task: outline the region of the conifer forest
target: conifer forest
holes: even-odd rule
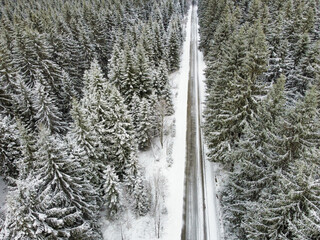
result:
[[[200,48],[204,53],[207,66],[205,71],[207,87],[206,109],[204,113],[206,139],[209,150],[208,157],[210,161],[219,162],[227,173],[220,195],[222,218],[226,239],[275,240],[294,239],[315,240],[320,238],[320,135],[319,106],[320,74],[320,2],[316,0],[242,0],[238,1],[226,0],[199,0]]]
[[[9,240],[144,240],[320,240],[320,0],[13,0],[0,0],[0,206],[0,239]],[[204,221],[204,231],[219,232],[219,237],[200,237],[193,239],[183,234],[188,216],[186,204],[188,193],[186,184],[189,172],[185,152],[189,152],[186,135],[190,113],[198,120],[199,149],[204,149],[201,177],[207,179],[202,183],[203,197],[210,190],[215,201],[213,212],[207,196],[198,204],[203,210],[203,219],[209,219],[212,214],[218,219],[215,227]],[[188,111],[191,97],[202,100],[202,94],[199,89],[196,96],[190,96],[190,82],[200,80],[203,75],[203,101],[197,103],[198,113]],[[204,71],[195,70],[196,78],[190,73],[193,66],[202,68],[202,57]],[[201,220],[193,230],[203,229]],[[212,164],[210,179],[206,167]]]

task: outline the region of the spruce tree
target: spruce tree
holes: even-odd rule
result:
[[[256,113],[258,98],[261,95],[263,86],[259,86],[256,81],[256,77],[249,73],[250,66],[247,64],[250,60],[250,52],[247,52],[248,44],[245,39],[246,31],[244,26],[237,34],[232,36],[221,60],[216,67],[217,74],[214,80],[214,84],[207,98],[207,104],[205,112],[206,121],[205,125],[207,136],[208,145],[211,150],[208,157],[213,161],[223,162],[232,168],[234,163],[228,156],[232,151],[237,142],[241,136],[245,125],[250,123]],[[263,68],[264,61],[257,65]]]
[[[151,134],[152,126],[150,114],[151,111],[149,102],[147,99],[143,98],[139,107],[138,121],[137,122],[138,124],[136,132],[137,139],[138,145],[140,149],[145,150],[149,148],[151,144]]]
[[[179,33],[177,27],[177,23],[175,18],[172,18],[169,25],[168,30],[167,44],[168,58],[168,68],[170,72],[174,71],[178,69],[180,65],[180,52],[181,40],[179,37]]]
[[[153,84],[152,79],[153,81],[151,67],[149,60],[149,58],[146,54],[146,51],[144,47],[143,42],[139,42],[136,51],[136,56],[137,54],[136,61],[136,76],[134,88],[135,93],[141,98],[147,98],[151,93],[151,88]]]
[[[4,225],[4,229],[2,230],[0,235],[2,239],[8,240],[14,239],[12,240],[25,239],[30,240],[39,238],[39,229],[41,225],[38,219],[38,213],[34,209],[37,203],[36,200],[36,191],[35,187],[36,183],[35,179],[29,178],[22,180],[16,180],[16,187],[8,192],[7,199],[7,208],[6,217]]]
[[[9,117],[1,115],[0,128],[0,162],[1,166],[0,171],[5,178],[18,178],[18,170],[17,166],[18,162],[21,157],[21,154],[19,138],[19,133],[16,124],[13,119],[10,119]]]
[[[15,90],[16,94],[14,96],[16,106],[16,110],[17,114],[21,120],[25,124],[32,129],[35,129],[36,117],[36,110],[34,104],[35,99],[34,98],[34,94],[31,88],[26,85],[23,78],[22,79],[21,75],[17,75],[16,78],[15,86]]]
[[[59,110],[55,104],[55,100],[50,94],[50,87],[46,83],[43,78],[40,72],[38,72],[39,81],[35,85],[33,92],[33,97],[34,107],[36,111],[36,116],[35,114],[36,122],[39,125],[43,124],[47,127],[53,132],[60,133],[64,131],[65,129]]]
[[[74,239],[95,237],[100,240],[100,235],[93,223],[94,219],[97,217],[96,213],[97,207],[94,200],[92,189],[86,180],[83,176],[84,171],[80,165],[79,160],[72,154],[68,157],[65,144],[58,136],[52,135],[45,127],[40,126],[39,138],[37,142],[37,150],[36,154],[37,160],[37,166],[35,174],[37,178],[36,188],[38,189],[37,194],[37,200],[38,204],[33,206],[38,213],[38,217],[41,224],[38,228],[38,235],[45,238],[67,238]]]
[[[268,190],[268,187],[272,185],[276,177],[274,173],[275,164],[278,157],[274,155],[278,148],[279,143],[277,139],[281,138],[278,135],[281,130],[281,125],[284,121],[285,103],[285,98],[284,87],[286,78],[283,75],[272,88],[265,99],[259,105],[256,117],[251,123],[244,128],[244,133],[239,142],[237,147],[231,157],[237,163],[237,171],[232,172],[223,190],[222,195],[223,210],[225,217],[225,224],[231,233],[235,234],[240,239],[244,239],[246,234],[246,229],[243,225],[247,224],[246,218],[254,213],[256,204],[262,198],[262,192]]]
[[[104,172],[104,187],[103,185],[104,193],[104,204],[106,208],[107,212],[107,216],[112,219],[116,217],[118,215],[121,210],[122,206],[120,199],[120,183],[118,178],[113,168],[109,166],[108,165]]]

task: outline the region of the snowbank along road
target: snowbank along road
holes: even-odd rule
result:
[[[187,146],[186,152],[185,185],[184,208],[183,218],[184,222],[181,234],[181,240],[220,240],[220,233],[219,229],[218,213],[216,205],[215,192],[213,174],[206,176],[206,166],[203,148],[203,141],[202,132],[200,127],[201,123],[201,110],[200,103],[202,99],[199,89],[198,43],[197,7],[194,3],[192,6],[191,30],[190,49],[190,67],[188,93],[187,118],[187,131],[186,136]],[[216,215],[213,218],[210,214]]]

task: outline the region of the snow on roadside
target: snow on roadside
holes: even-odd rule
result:
[[[180,239],[183,220],[184,175],[185,171],[186,133],[187,105],[187,98],[189,71],[190,43],[191,17],[191,7],[187,16],[186,31],[186,38],[184,43],[180,69],[169,76],[172,87],[175,107],[175,112],[174,116],[166,117],[165,122],[165,129],[166,133],[163,149],[158,138],[154,139],[150,151],[139,152],[139,161],[145,172],[146,179],[151,185],[154,181],[155,176],[162,176],[166,181],[161,183],[165,193],[165,207],[161,216],[161,230],[159,238],[155,233],[155,225],[154,216],[152,216],[152,211],[146,216],[137,218],[129,212],[125,212],[118,221],[110,222],[102,218],[102,227],[103,235],[105,240],[155,240],[159,239],[163,240]],[[172,159],[172,164],[168,163],[170,156]]]
[[[188,20],[186,28],[186,39],[183,46],[183,51],[181,67],[177,75],[175,76],[174,81],[178,81],[179,87],[176,105],[176,110],[175,114],[176,118],[176,136],[174,140],[173,151],[173,164],[167,175],[168,179],[168,196],[167,200],[168,214],[168,220],[164,226],[165,232],[162,239],[180,239],[180,237],[183,221],[182,214],[183,216],[184,181],[186,153],[186,135],[187,113],[187,96],[188,88],[189,70],[191,26],[191,6],[188,13]]]

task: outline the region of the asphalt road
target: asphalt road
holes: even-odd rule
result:
[[[190,66],[189,79],[188,94],[187,117],[187,139],[185,179],[184,216],[183,214],[184,224],[182,229],[181,238],[183,240],[208,240],[207,228],[205,198],[205,187],[204,168],[203,149],[200,125],[201,114],[200,109],[199,90],[198,55],[197,14],[194,6],[192,6],[191,32],[190,55]]]

